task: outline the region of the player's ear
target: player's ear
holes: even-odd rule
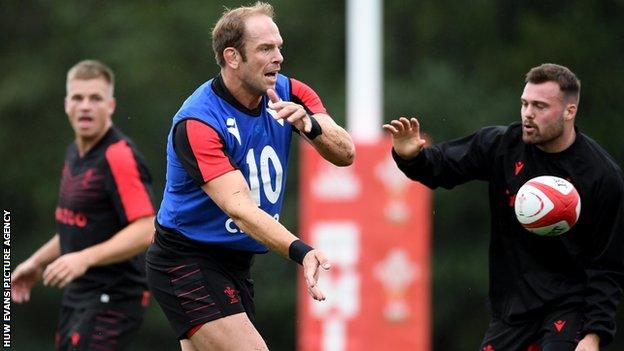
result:
[[[69,96],[65,96],[64,101],[64,109],[66,114],[69,115]]]
[[[239,65],[242,58],[239,52],[235,48],[231,47],[227,47],[224,51],[223,54],[226,65],[227,65],[233,69],[237,69]]]
[[[111,116],[114,112],[116,108],[116,100],[114,97],[110,100],[109,104],[109,108]]]
[[[564,119],[569,120],[574,119],[575,116],[577,111],[577,107],[576,104],[572,103],[568,103],[565,108],[564,111]]]

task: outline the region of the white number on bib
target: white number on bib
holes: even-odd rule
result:
[[[267,199],[274,205],[279,199],[282,187],[283,177],[283,169],[278,156],[273,148],[269,144],[262,149],[260,156],[260,174],[262,181],[262,189]],[[249,167],[249,184],[252,195],[256,203],[260,206],[260,181],[258,175],[258,168],[255,157],[254,148],[248,150],[246,161]],[[273,166],[275,174],[275,186],[274,188],[269,167],[269,163]]]

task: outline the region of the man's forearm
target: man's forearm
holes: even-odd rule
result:
[[[314,117],[320,126],[322,133],[310,141],[319,154],[328,161],[338,166],[347,166],[353,163],[355,156],[355,148],[352,140],[349,134],[341,127],[334,122],[328,115],[322,114],[316,114]]]
[[[80,252],[87,258],[90,267],[97,266],[102,266],[124,261],[146,250],[151,242],[154,232],[154,216],[140,218],[131,223],[108,240],[93,246],[84,249]]]
[[[230,214],[231,218],[240,229],[273,251],[287,258],[289,257],[288,249],[291,243],[298,238],[294,235],[279,222],[256,206],[250,206],[248,210],[239,211]]]
[[[30,256],[29,260],[35,263],[38,267],[44,268],[50,263],[59,257],[61,253],[60,246],[60,239],[58,234],[55,234],[51,239],[42,246],[34,253]]]

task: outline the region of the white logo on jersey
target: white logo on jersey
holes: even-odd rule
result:
[[[228,218],[224,224],[226,231],[232,234],[245,233],[245,232],[238,228],[238,227],[231,218]],[[277,213],[273,215],[274,219],[279,222],[280,217],[279,213]]]
[[[274,110],[269,108],[266,108],[267,112],[282,126],[284,126],[284,120],[282,119],[278,119],[277,114],[278,113]]]
[[[240,146],[241,144],[241,140],[239,131],[236,124],[236,120],[232,117],[231,117],[226,120],[226,123],[228,132],[234,136],[238,141]]]

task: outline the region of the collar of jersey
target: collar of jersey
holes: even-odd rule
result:
[[[72,143],[74,151],[76,154],[78,159],[85,159],[90,156],[98,153],[102,146],[110,144],[109,139],[113,137],[114,134],[118,133],[118,131],[114,125],[111,125],[107,131],[101,139],[84,155],[80,157],[78,152],[78,148],[75,141]]]
[[[264,106],[264,101],[265,99],[263,95],[262,103],[255,109],[251,110],[242,105],[230,92],[225,85],[220,74],[213,79],[212,84],[212,88],[216,95],[217,95],[238,110],[248,115],[256,117],[260,116],[262,110],[261,107]]]

